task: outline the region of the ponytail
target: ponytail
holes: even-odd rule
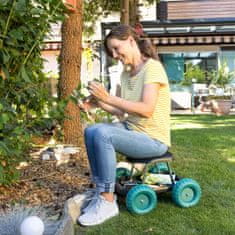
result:
[[[146,38],[140,38],[137,42],[137,44],[140,50],[142,55],[147,58],[152,58],[156,60],[158,60],[159,59],[157,53],[156,48],[153,44],[150,39]]]

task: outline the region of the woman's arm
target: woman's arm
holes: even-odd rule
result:
[[[108,104],[101,101],[97,101],[99,107],[108,112],[119,117],[123,117],[125,113],[126,112],[124,112],[120,109]]]
[[[107,104],[99,100],[97,100],[92,96],[87,96],[83,101],[79,103],[79,107],[86,112],[89,112],[91,109],[100,107],[101,108],[106,111],[114,115],[117,115],[118,117],[122,117],[124,114],[125,113],[121,110],[117,108]]]
[[[139,102],[129,101],[119,97],[110,95],[104,88],[101,84],[95,82],[91,82],[89,86],[90,91],[92,95],[106,104],[113,106],[128,113],[134,113],[147,118],[152,116],[156,104],[159,91],[160,87],[160,83],[153,83],[144,85],[142,97],[140,101]]]

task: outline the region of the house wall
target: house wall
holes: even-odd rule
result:
[[[167,1],[161,2],[160,7],[163,6],[163,10],[167,10],[167,14],[166,18],[170,20],[185,19],[199,19],[220,18],[224,18],[235,17],[235,4],[234,0],[190,0],[188,1]]]
[[[59,50],[45,50],[41,53],[43,60],[44,58],[44,67],[43,72],[47,73],[58,74],[59,70],[59,68],[57,60],[58,57],[60,52],[59,51]]]

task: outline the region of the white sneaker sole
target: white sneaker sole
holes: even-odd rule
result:
[[[92,222],[88,222],[84,221],[86,222],[81,221],[78,219],[79,224],[83,226],[93,226],[101,224],[107,220],[112,218],[113,217],[117,216],[119,214],[119,210],[116,211],[111,214],[105,215],[101,218],[98,220]]]

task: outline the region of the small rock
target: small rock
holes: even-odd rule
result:
[[[81,208],[83,208],[85,201],[85,200],[87,196],[84,192],[83,194],[79,194],[67,200],[65,207],[65,209],[67,212],[71,217],[73,221],[73,223],[76,223],[78,217],[80,216],[81,212]]]

